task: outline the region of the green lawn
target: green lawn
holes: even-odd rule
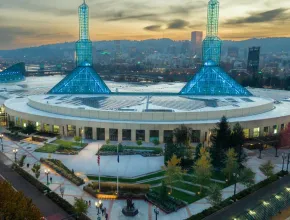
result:
[[[55,145],[51,144],[45,144],[44,146],[35,150],[35,152],[51,153],[53,153],[58,150],[59,147]]]
[[[164,176],[164,171],[163,171],[156,173],[147,175],[142,177],[136,178],[119,178],[120,183],[121,182],[134,183],[138,181],[140,181],[157,177]],[[116,182],[117,180],[117,178],[115,177],[100,177],[101,181],[108,182]],[[98,182],[98,176],[89,176],[87,177],[91,180],[97,180]],[[162,181],[160,180],[159,180],[160,182]],[[151,182],[153,182],[152,180]]]
[[[179,188],[192,192],[196,193],[200,191],[200,187],[193,185],[188,184],[186,183],[180,182],[176,182],[172,185],[174,186],[178,188]]]
[[[146,151],[150,151],[156,154],[159,154],[163,152],[162,148],[158,147],[152,147],[134,146],[130,146],[122,145],[122,146],[118,148],[119,152],[124,152],[126,150],[131,150]],[[102,145],[101,149],[100,147],[100,152],[117,152],[117,145],[105,144],[106,145]]]
[[[59,139],[56,140],[51,143],[62,145],[66,147],[80,146],[80,143],[76,142],[67,141]],[[87,144],[86,143],[82,143],[82,147],[85,147]]]

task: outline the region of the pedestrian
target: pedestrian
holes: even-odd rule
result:
[[[89,207],[91,207],[91,201],[89,199]]]
[[[105,214],[105,219],[108,220],[108,213]]]
[[[27,164],[27,168],[29,168],[30,164],[28,162]]]
[[[88,205],[88,201],[86,199],[85,201],[86,205]]]
[[[50,181],[52,184],[52,177],[50,177]]]
[[[105,209],[101,208],[102,216],[104,215],[104,210]]]
[[[104,209],[104,215],[108,214],[106,212],[106,206]]]

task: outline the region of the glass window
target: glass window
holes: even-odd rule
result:
[[[282,124],[281,125],[281,131],[284,130],[285,127],[284,126],[286,125]]]
[[[164,130],[164,141],[163,139],[164,143],[171,143],[173,140],[173,131],[171,130]]]
[[[92,127],[85,127],[84,132],[85,132],[84,135],[85,133],[85,138],[88,139],[92,139],[93,138],[92,135]]]
[[[145,130],[136,130],[136,141],[141,140],[141,141],[145,141]]]
[[[276,134],[278,133],[278,126],[277,125],[273,125],[273,133]]]
[[[97,128],[97,140],[105,140],[105,128]]]
[[[72,137],[76,136],[76,126],[71,125],[67,125],[67,128],[68,136]]]
[[[268,135],[269,131],[269,127],[264,127],[264,136],[267,135]]]
[[[122,140],[125,141],[131,141],[131,129],[123,129],[122,132]]]
[[[118,129],[109,129],[109,137],[110,141],[118,141]]]
[[[250,129],[243,129],[245,138],[249,138],[250,136]]]
[[[59,133],[59,128],[60,130],[59,126],[55,125],[53,127],[53,132],[57,134]]]
[[[159,141],[159,130],[150,130],[150,134],[149,139],[150,137],[150,142],[154,142],[152,141],[157,140]]]
[[[253,133],[253,137],[259,137],[260,135],[260,128],[254,128]]]
[[[194,143],[200,143],[200,137],[201,131],[199,130],[192,130],[192,136],[191,141]]]

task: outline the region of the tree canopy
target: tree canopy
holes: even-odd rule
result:
[[[0,218],[6,219],[21,220],[26,219],[33,220],[37,220],[41,219],[42,215],[40,211],[32,202],[32,200],[24,196],[25,195],[21,192],[15,191],[9,183],[5,181],[0,181]]]

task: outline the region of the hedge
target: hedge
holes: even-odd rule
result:
[[[145,195],[148,191],[149,193],[150,185],[146,184],[131,184],[119,183],[119,192],[122,194],[134,194],[140,196]],[[108,182],[101,182],[100,186],[101,188],[101,192],[104,193],[112,193],[116,192],[117,186],[117,184],[116,183]],[[85,190],[90,193],[90,194],[95,196],[98,192],[99,187],[99,183],[98,182],[94,182],[84,187]]]
[[[46,195],[46,196],[59,206],[67,213],[70,215],[73,215],[75,211],[74,207],[67,201],[54,192],[51,192],[50,188],[45,185],[28,173],[15,164],[13,164],[12,167],[15,171],[30,183],[43,193],[45,191],[49,192]],[[81,214],[78,219],[81,220],[90,220],[90,218],[83,214]]]
[[[151,147],[133,146],[126,146],[120,145],[118,149],[119,153],[131,151],[138,150],[138,153],[141,153],[143,149],[144,151],[145,152],[150,151],[150,153],[155,154],[162,154],[163,152],[162,148],[156,147]],[[116,153],[117,151],[117,145],[109,145],[105,144],[104,146],[103,144],[99,151],[102,152],[112,152]]]
[[[35,186],[38,190],[42,192],[47,191],[49,192],[50,190],[51,189],[39,181],[34,177],[24,170],[14,163],[12,166],[13,171],[14,170],[25,179],[30,183]]]
[[[58,173],[68,179],[72,182],[78,186],[79,186],[85,183],[83,179],[77,176],[63,164],[60,160],[52,159],[47,159],[41,158],[40,160],[41,162],[46,164],[56,171]]]
[[[234,203],[235,200],[240,200],[245,197],[258,190],[276,181],[281,177],[285,176],[288,173],[284,171],[280,171],[280,172],[276,174],[271,177],[264,180],[244,190],[238,193],[234,196],[230,197],[223,201],[217,206],[214,206],[207,209],[195,215],[194,215],[187,219],[188,220],[199,220],[203,219],[228,206]]]
[[[154,191],[152,191],[146,194],[146,199],[163,210],[165,212],[168,214],[172,212],[176,211],[181,208],[187,205],[186,204],[186,203],[182,201],[177,199],[170,196],[168,196],[166,200],[165,200],[161,198],[159,193]]]

